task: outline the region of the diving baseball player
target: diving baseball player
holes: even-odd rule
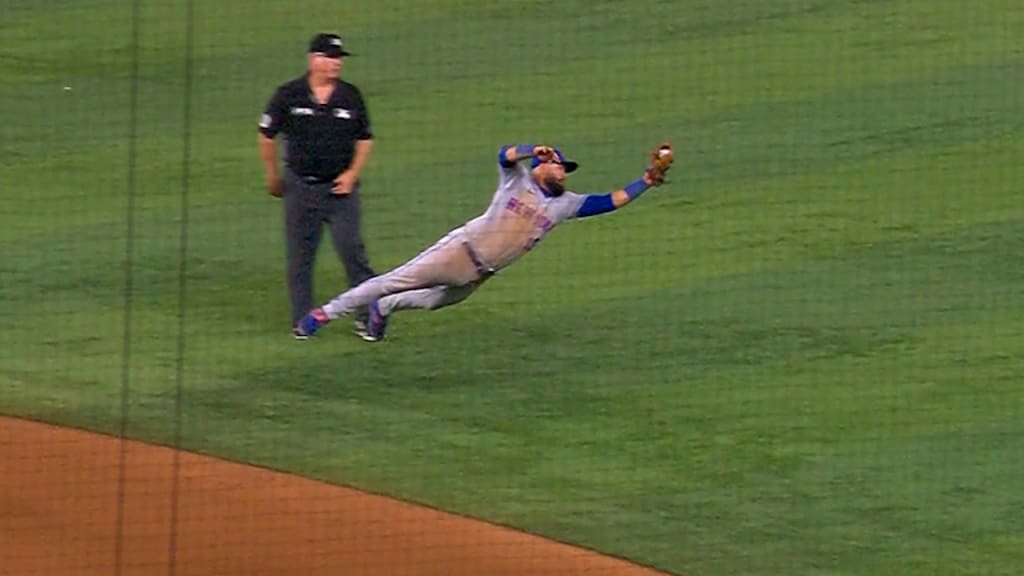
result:
[[[671,145],[664,143],[651,153],[652,159],[642,177],[622,188],[606,194],[580,194],[565,190],[566,174],[576,170],[579,164],[565,159],[561,151],[548,146],[503,146],[498,154],[499,182],[488,209],[482,214],[450,232],[433,245],[399,267],[368,280],[342,293],[323,306],[312,310],[299,321],[297,333],[307,338],[333,319],[349,314],[363,306],[369,306],[368,341],[378,341],[384,338],[389,316],[398,310],[413,309],[433,310],[461,302],[497,272],[521,258],[558,225],[568,219],[589,217],[614,211],[634,200],[651,187],[661,185],[674,157]]]

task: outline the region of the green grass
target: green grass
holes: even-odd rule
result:
[[[131,15],[127,3],[6,1],[0,25],[0,326],[0,411],[115,432],[120,424],[123,375],[128,375],[128,432],[134,437],[170,443],[174,429],[179,311],[184,313],[183,446],[341,482],[509,524],[690,575],[1012,575],[1024,564],[1024,399],[1024,329],[1024,211],[1020,191],[1024,141],[1024,8],[1009,1],[896,0],[590,1],[499,3],[439,0],[391,5],[364,0],[333,7],[311,2],[197,3],[184,310],[178,292],[185,121],[185,2],[143,1],[133,261],[127,269]],[[355,52],[345,71],[368,95],[379,141],[366,174],[366,232],[374,265],[382,270],[399,263],[485,206],[495,182],[494,153],[505,142],[556,142],[584,165],[572,179],[577,190],[603,192],[634,178],[649,147],[668,136],[680,151],[670,182],[619,214],[565,225],[525,259],[457,308],[395,316],[391,341],[370,348],[335,326],[306,346],[288,340],[279,205],[263,193],[254,122],[276,84],[302,71],[304,41],[328,22],[337,22]],[[325,245],[317,279],[319,299],[341,289],[340,267]],[[132,275],[129,364],[123,373],[126,270]]]

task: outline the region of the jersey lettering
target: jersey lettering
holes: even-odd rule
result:
[[[511,197],[506,204],[506,209],[526,219],[532,219],[534,224],[540,231],[545,233],[551,230],[555,224],[545,214],[534,207],[521,201],[516,197]]]
[[[501,167],[500,180],[491,203],[486,212],[468,222],[462,229],[482,259],[490,265],[500,269],[506,266],[531,249],[561,222],[573,217],[581,204],[584,196],[567,191],[560,196],[546,196],[535,184],[528,168],[520,164],[513,167]]]

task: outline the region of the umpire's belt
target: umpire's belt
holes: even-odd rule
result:
[[[462,244],[466,252],[479,274],[483,277],[488,277],[494,275],[497,271],[495,268],[488,265],[482,260],[470,244],[469,242],[463,240]]]
[[[320,185],[334,182],[333,179],[318,176],[306,175],[297,175],[300,181],[308,185]]]

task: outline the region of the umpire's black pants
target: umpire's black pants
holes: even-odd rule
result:
[[[343,263],[350,286],[355,286],[375,275],[369,263],[364,242],[361,235],[361,212],[358,186],[348,195],[333,195],[331,182],[308,182],[289,170],[285,170],[283,193],[285,220],[287,270],[287,280],[291,304],[291,320],[293,326],[314,307],[313,294],[313,273],[315,258],[321,240],[323,224],[327,224],[335,250]],[[356,320],[366,321],[368,310],[362,309],[354,313]]]

